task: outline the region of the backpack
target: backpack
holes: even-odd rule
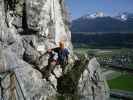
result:
[[[69,53],[68,49],[65,48],[59,51],[59,56],[58,54],[59,57],[59,61],[58,59],[59,63],[59,64],[63,65],[67,65],[68,63],[68,57]]]

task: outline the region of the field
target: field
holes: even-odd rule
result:
[[[133,63],[129,63],[131,64],[128,64],[128,67],[133,68]]]
[[[125,74],[127,75],[122,75],[118,77],[111,80],[108,80],[108,82],[110,89],[114,89],[126,91],[133,92],[133,76],[131,75]]]

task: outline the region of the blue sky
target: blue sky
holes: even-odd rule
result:
[[[107,15],[109,15],[113,16],[119,13],[126,12],[128,12],[133,13],[133,0],[65,0],[66,2],[66,4],[69,9],[69,11],[71,15],[71,19],[74,19],[79,17],[85,14],[89,13],[93,13],[97,11],[99,11],[103,12]]]

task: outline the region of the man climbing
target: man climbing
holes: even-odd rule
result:
[[[47,53],[49,54],[48,69],[47,67],[48,71],[47,71],[50,75],[50,73],[54,74],[53,71],[56,65],[61,65],[63,73],[64,73],[65,67],[68,63],[68,60],[69,52],[67,48],[66,49],[63,42],[60,42],[59,45],[59,47],[51,49],[48,49]]]
[[[61,65],[63,72],[64,72],[65,67],[68,63],[68,57],[69,53],[68,49],[64,47],[64,43],[62,42],[60,42],[59,45],[59,47],[51,49],[48,49],[47,53],[49,54],[48,65],[45,73],[47,78],[49,77],[51,73],[56,76],[53,71],[54,71],[55,66],[57,65]]]
[[[68,63],[68,59],[69,53],[68,49],[64,47],[64,43],[62,42],[60,42],[59,45],[59,49],[58,56],[59,56],[58,60],[60,65],[67,65]]]
[[[68,60],[69,52],[67,48],[66,49],[63,42],[59,42],[59,47],[54,49],[54,51],[58,53],[58,59],[57,64],[61,65],[63,72],[64,72],[65,67],[68,63]]]

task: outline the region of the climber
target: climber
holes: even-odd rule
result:
[[[69,53],[68,49],[64,47],[64,43],[63,42],[59,42],[59,47],[52,49],[54,52],[58,53],[58,56],[57,65],[67,65],[68,63],[68,57]]]
[[[58,55],[57,65],[61,65],[62,69],[63,74],[65,70],[65,66],[68,64],[68,60],[69,52],[67,48],[66,49],[63,42],[59,42],[59,47],[52,49],[59,54]]]
[[[61,65],[61,67],[62,67],[68,64],[68,60],[69,52],[67,48],[65,48],[64,43],[65,42],[59,42],[59,47],[52,49],[52,51],[57,53],[58,55],[58,59],[56,61],[56,65]]]
[[[59,45],[59,47],[51,49],[48,49],[47,52],[49,55],[48,64],[47,69],[47,73],[46,77],[49,77],[50,76],[50,72],[51,73],[56,76],[53,71],[54,71],[55,66],[57,65],[61,65],[63,72],[65,68],[65,67],[68,63],[68,57],[69,53],[68,49],[64,47],[64,43],[62,42],[60,42]]]
[[[60,65],[67,65],[68,63],[68,57],[69,53],[68,49],[64,47],[64,43],[62,42],[59,43],[59,48],[58,57],[59,55],[58,60]]]

